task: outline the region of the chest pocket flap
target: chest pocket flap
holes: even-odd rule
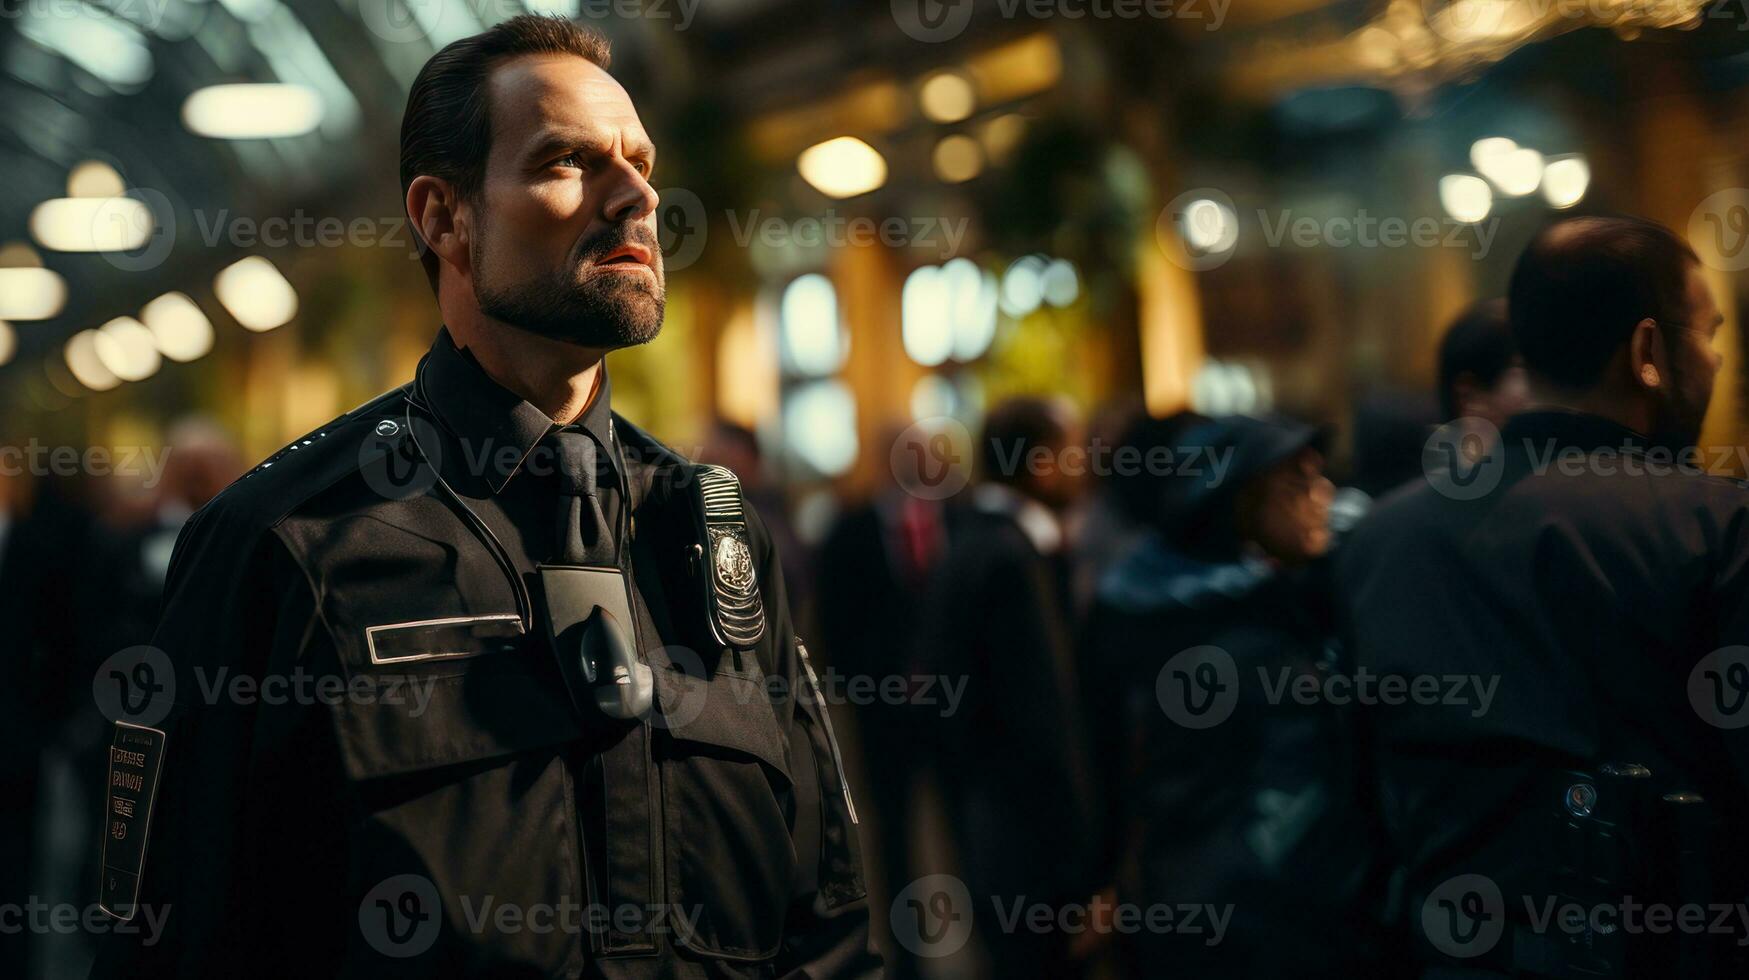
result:
[[[369,627],[348,678],[346,696],[333,703],[345,768],[352,779],[381,777],[492,758],[578,739],[582,733],[546,647],[527,635],[515,614],[451,617]]]

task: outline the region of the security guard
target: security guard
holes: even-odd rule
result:
[[[654,153],[595,33],[561,20],[521,16],[443,49],[417,78],[403,125],[403,183],[445,323],[411,382],[293,442],[199,511],[178,541],[155,643],[117,668],[99,903],[120,920],[97,965],[97,976],[306,976],[827,977],[879,975],[870,946],[855,815],[827,714],[790,618],[771,540],[728,470],[691,464],[612,412],[603,353],[656,335],[664,292],[649,176]]]
[[[1570,903],[1600,927],[1582,935],[1536,913],[1568,903],[1569,889],[1608,890],[1617,909],[1688,873],[1646,858],[1667,849],[1701,855],[1711,886],[1679,885],[1733,904],[1743,899],[1749,864],[1740,831],[1706,838],[1700,822],[1673,815],[1703,801],[1724,826],[1740,826],[1749,813],[1749,709],[1749,493],[1740,482],[1707,473],[1717,459],[1694,449],[1721,359],[1712,346],[1723,319],[1691,248],[1666,227],[1632,218],[1578,218],[1553,225],[1531,243],[1513,273],[1507,311],[1532,384],[1532,407],[1486,438],[1474,438],[1472,418],[1445,427],[1428,442],[1428,478],[1386,499],[1356,528],[1339,561],[1339,578],[1358,663],[1399,695],[1366,708],[1383,817],[1404,875],[1402,922],[1428,977],[1456,965],[1488,975],[1738,976],[1715,959],[1712,975],[1664,963],[1647,975],[1601,952],[1634,927],[1612,909],[1594,919],[1595,901]],[[1601,774],[1624,772],[1652,780],[1654,808],[1599,826],[1597,807],[1616,804]],[[1749,939],[1733,918],[1724,946]]]

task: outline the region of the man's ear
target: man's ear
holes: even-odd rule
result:
[[[408,186],[405,205],[416,232],[440,261],[465,274],[469,272],[469,245],[471,234],[471,215],[455,191],[454,185],[445,179],[429,175],[419,175]]]
[[[1633,383],[1644,389],[1656,389],[1661,386],[1664,376],[1659,333],[1655,319],[1645,318],[1635,325],[1629,339],[1628,356],[1630,373]]]

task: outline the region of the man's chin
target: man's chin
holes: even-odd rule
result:
[[[658,286],[644,282],[627,282],[610,289],[593,288],[565,297],[548,296],[544,302],[498,296],[479,296],[482,312],[494,319],[534,335],[584,347],[607,350],[642,344],[654,339],[661,330],[666,302]]]

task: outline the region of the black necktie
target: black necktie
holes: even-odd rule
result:
[[[598,494],[598,446],[591,436],[581,431],[564,429],[551,434],[556,445],[557,473],[560,488],[559,533],[560,550],[558,560],[561,564],[611,566],[616,564],[613,529],[609,527]]]

